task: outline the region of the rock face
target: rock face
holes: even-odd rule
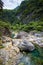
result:
[[[18,48],[14,47],[16,48],[11,47],[13,48],[5,49],[7,48],[1,49],[0,50],[0,61],[2,58],[3,62],[2,60],[2,65],[16,65],[16,60],[17,62],[19,52]],[[0,65],[1,65],[1,64],[0,63]]]
[[[21,51],[33,51],[35,48],[33,44],[32,43],[25,40],[23,40],[18,46]]]
[[[12,39],[10,37],[2,36],[1,40],[2,38],[2,43],[11,42]]]
[[[28,33],[23,31],[22,31],[18,33],[16,38],[20,38],[19,39],[24,37],[28,37]]]
[[[35,33],[35,36],[38,37],[43,37],[43,32],[39,33]]]

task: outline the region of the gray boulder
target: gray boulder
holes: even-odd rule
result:
[[[21,42],[18,46],[21,51],[33,51],[35,49],[34,45],[30,42],[29,42],[26,40],[25,40]]]
[[[24,37],[28,37],[28,33],[23,31],[20,32],[19,31],[16,38],[20,38],[19,39]]]

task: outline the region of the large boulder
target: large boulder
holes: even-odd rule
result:
[[[35,49],[34,45],[30,42],[26,41],[28,40],[23,40],[18,46],[21,52],[22,51],[33,51]]]
[[[1,40],[2,38],[2,43],[11,42],[12,39],[11,38],[6,36],[2,36]]]
[[[28,33],[23,31],[22,31],[18,32],[18,33],[16,38],[21,39],[19,38],[28,37]]]
[[[15,48],[16,45],[17,48],[18,44],[20,44],[21,40],[22,39],[12,39],[12,44]]]
[[[40,46],[41,47],[43,47],[43,38],[39,37],[35,37],[37,38],[32,42]]]

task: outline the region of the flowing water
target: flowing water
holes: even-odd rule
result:
[[[33,50],[35,51],[27,53],[23,52],[22,54],[24,54],[20,57],[22,58],[19,58],[18,64],[15,65],[43,65],[43,56],[40,56],[39,52],[37,50]]]

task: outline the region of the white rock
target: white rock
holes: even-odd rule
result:
[[[26,40],[24,40],[17,46],[21,49],[19,50],[26,51],[33,51],[35,49],[34,45],[30,42]]]

